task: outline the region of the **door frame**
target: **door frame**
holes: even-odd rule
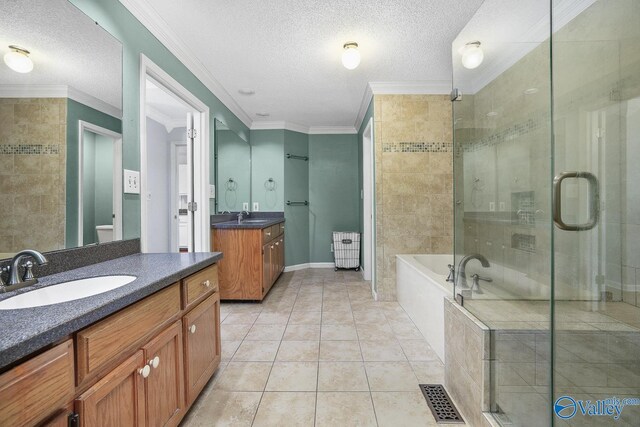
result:
[[[113,241],[122,240],[123,232],[122,228],[123,224],[122,217],[123,182],[122,151],[122,134],[102,127],[86,121],[78,120],[78,165],[79,169],[78,180],[78,227],[77,246],[83,246],[83,185],[84,165],[83,161],[84,147],[84,133],[87,131],[113,139],[113,148],[114,152],[113,163],[113,212],[116,216],[113,219]]]
[[[375,186],[374,138],[374,133],[373,118],[370,118],[363,133],[362,143],[363,145],[363,174],[362,178],[363,184],[363,266],[362,272],[363,278],[371,281],[371,290],[375,299],[377,299],[377,290],[375,274],[375,200],[374,190]]]
[[[141,223],[140,233],[141,243],[141,252],[146,253],[148,249],[148,225],[147,220],[149,211],[147,194],[148,190],[148,175],[147,152],[148,148],[146,120],[146,82],[147,76],[151,78],[168,92],[193,110],[194,120],[194,128],[198,130],[194,143],[194,156],[196,160],[193,165],[194,175],[194,190],[193,199],[198,205],[194,218],[195,237],[192,250],[210,252],[210,228],[208,194],[209,180],[209,149],[210,143],[209,120],[209,107],[156,64],[141,52],[140,57],[140,75],[139,86],[140,114],[139,118],[140,126],[140,189]]]

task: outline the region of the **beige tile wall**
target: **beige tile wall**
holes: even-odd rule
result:
[[[451,253],[453,229],[452,220],[452,149],[451,104],[448,96],[436,95],[376,95],[374,99],[375,133],[376,207],[376,275],[378,299],[392,301],[396,299],[395,254],[412,254]]]
[[[65,98],[24,98],[18,99],[0,99],[0,253],[11,253],[26,248],[37,247],[41,252],[64,248],[65,232],[66,140],[66,125],[67,103]]]

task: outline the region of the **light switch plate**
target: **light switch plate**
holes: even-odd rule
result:
[[[494,212],[495,210],[495,202],[489,202],[489,210],[490,212]]]
[[[251,209],[255,212],[258,212],[259,210],[259,203],[257,202],[253,202],[253,209]]]
[[[138,171],[126,170],[125,168],[124,173],[124,193],[129,194],[140,194],[140,172]]]
[[[243,211],[248,211],[249,209],[249,203],[247,202],[243,202]]]
[[[209,198],[211,199],[215,199],[215,185],[213,184],[209,186]]]

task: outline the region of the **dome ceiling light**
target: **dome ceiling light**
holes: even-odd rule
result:
[[[465,68],[470,69],[474,69],[478,67],[483,61],[484,57],[483,51],[481,47],[481,43],[478,41],[474,41],[465,44],[460,50],[460,52],[462,55],[462,63]]]
[[[30,73],[33,69],[33,63],[29,56],[30,52],[23,48],[14,45],[10,45],[8,49],[12,50],[4,55],[4,61],[7,66],[13,70],[19,73]]]
[[[361,58],[360,53],[358,50],[358,44],[355,42],[348,42],[343,45],[344,51],[342,55],[342,63],[344,67],[350,70],[357,68],[360,63]]]

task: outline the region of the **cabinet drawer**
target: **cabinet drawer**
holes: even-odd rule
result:
[[[34,425],[50,417],[73,399],[75,389],[74,381],[73,340],[69,340],[37,356],[1,375],[0,380],[0,424],[10,426],[29,426]]]
[[[265,228],[262,231],[263,239],[263,243],[269,242],[270,241],[274,238],[276,237],[272,226]]]
[[[152,335],[177,317],[180,312],[180,287],[177,283],[144,299],[77,333],[76,337],[77,359],[77,382],[79,386],[99,373],[100,369],[127,356],[128,351],[138,347],[143,339]]]
[[[284,223],[280,223],[279,225],[278,223],[279,233],[279,234],[283,234],[285,229],[285,225]]]
[[[203,299],[208,295],[214,292],[218,292],[219,287],[218,274],[218,268],[217,263],[188,277],[183,280],[184,298],[184,304],[185,308],[189,308],[194,305],[199,301]]]

